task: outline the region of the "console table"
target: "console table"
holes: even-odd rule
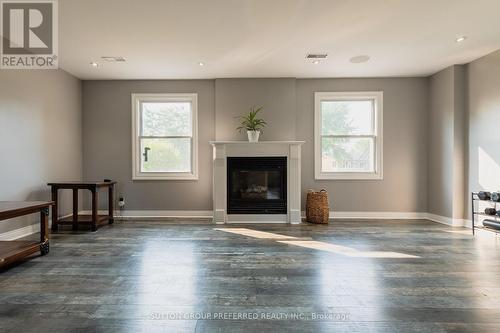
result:
[[[98,226],[103,222],[107,221],[111,225],[114,221],[114,189],[115,181],[98,181],[96,182],[88,181],[82,182],[61,182],[47,183],[51,186],[52,198],[54,204],[52,207],[52,231],[57,231],[59,225],[72,225],[73,230],[77,230],[79,224],[91,225],[91,231],[96,231]],[[73,192],[73,208],[71,216],[63,218],[58,218],[58,206],[59,202],[58,193],[60,189],[71,189]],[[92,197],[92,211],[91,215],[78,214],[78,190],[90,190]],[[103,188],[108,189],[108,214],[104,215],[98,215],[99,197],[99,190]]]
[[[39,251],[43,255],[49,253],[49,245],[48,222],[49,208],[54,202],[38,201],[19,201],[21,202],[0,201],[0,221],[35,213],[40,213],[40,241],[30,240],[22,240],[0,241],[0,267],[7,265]]]

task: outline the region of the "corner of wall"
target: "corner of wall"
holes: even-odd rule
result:
[[[453,65],[431,76],[429,86],[429,115],[428,162],[428,213],[454,219],[463,219],[465,215],[464,199],[465,185],[466,143],[465,78],[463,65]]]

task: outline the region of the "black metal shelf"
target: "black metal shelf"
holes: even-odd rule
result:
[[[475,229],[483,230],[495,233],[496,234],[500,234],[500,230],[498,230],[480,225],[475,226],[476,220],[475,216],[482,216],[490,218],[494,218],[496,220],[500,220],[500,216],[496,215],[490,215],[483,212],[476,211],[474,202],[483,202],[493,204],[495,209],[497,208],[497,204],[500,204],[500,202],[489,200],[480,199],[478,196],[478,192],[472,192],[471,196],[472,214],[472,230],[473,236],[475,233]]]
[[[500,218],[500,216],[496,215],[490,215],[483,212],[474,212],[475,215],[477,215],[493,218],[498,218],[496,219]]]
[[[495,230],[497,229],[490,228],[483,226],[475,226],[475,229],[483,230],[495,233],[496,234],[500,234],[500,230]]]

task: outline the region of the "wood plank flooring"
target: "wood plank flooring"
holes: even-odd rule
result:
[[[0,332],[326,332],[500,332],[500,241],[494,237],[476,237],[439,224],[421,220],[409,221],[377,220],[373,221],[335,221],[329,225],[236,225],[182,224],[136,221],[116,221],[114,225],[103,227],[95,233],[70,231],[52,235],[50,253],[43,257],[35,256],[21,264],[2,270],[0,274]]]

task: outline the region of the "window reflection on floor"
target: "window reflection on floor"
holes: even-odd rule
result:
[[[261,239],[270,239],[275,240],[280,243],[297,246],[310,249],[325,251],[350,257],[365,258],[420,258],[417,256],[397,252],[385,251],[359,251],[350,247],[318,241],[297,239],[296,237],[266,232],[244,228],[217,228],[214,230],[217,230],[231,233]]]
[[[355,249],[349,247],[328,243],[317,241],[278,241],[279,243],[283,243],[302,247],[312,249],[330,252],[347,256],[352,257],[375,258],[419,258],[418,256],[410,255],[402,253],[397,252],[375,251],[359,251]]]
[[[295,237],[284,235],[276,234],[274,233],[255,230],[244,228],[215,228],[215,230],[217,230],[240,235],[252,237],[262,239],[298,239]]]

